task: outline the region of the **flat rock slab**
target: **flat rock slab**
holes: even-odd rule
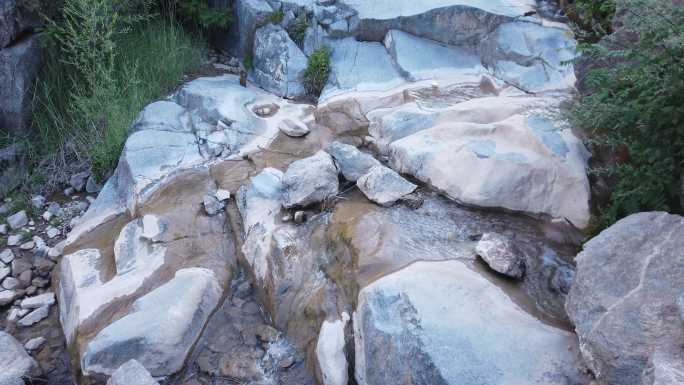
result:
[[[521,15],[528,11],[532,10],[535,5],[534,0],[429,0],[425,1],[405,0],[376,0],[372,1],[364,0],[343,0],[344,3],[348,5],[358,13],[359,18],[364,19],[369,19],[384,20],[417,15],[441,8],[458,6],[463,7],[469,7],[482,10],[484,12],[497,14],[512,17]]]
[[[459,261],[419,262],[378,280],[361,291],[354,319],[356,354],[356,380],[361,385],[407,384],[504,385],[536,384],[543,385],[572,385],[586,383],[580,372],[575,337],[572,333],[546,325],[521,309],[497,286]]]

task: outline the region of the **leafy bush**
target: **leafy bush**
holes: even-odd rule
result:
[[[296,19],[292,21],[288,27],[288,34],[297,45],[302,46],[305,38],[306,31],[309,25],[309,21],[306,12],[301,12]]]
[[[232,9],[228,8],[215,8],[208,5],[207,0],[180,0],[178,3],[178,10],[181,18],[191,23],[204,29],[219,27],[220,28],[226,28],[233,20],[233,16]]]
[[[321,93],[327,82],[331,68],[330,63],[331,59],[330,58],[331,53],[329,47],[322,47],[311,54],[308,60],[308,65],[304,75],[304,85],[306,90],[309,95],[316,97],[320,96]]]
[[[183,73],[198,67],[203,56],[204,46],[171,21],[153,19],[148,12],[150,4],[148,0],[75,0],[65,0],[63,20],[50,22],[45,34],[52,43],[48,51],[50,55],[37,82],[34,100],[34,137],[27,139],[26,146],[33,165],[53,177],[69,163],[89,163],[97,175],[104,176],[115,167],[131,123],[145,104],[161,96],[177,85]]]
[[[282,9],[278,9],[269,15],[268,21],[273,24],[279,24],[283,21],[284,17],[284,12]]]
[[[599,44],[584,45],[582,59],[603,64],[589,73],[587,81],[591,93],[581,98],[571,115],[577,124],[593,133],[592,144],[601,148],[617,150],[617,161],[593,172],[605,175],[616,183],[608,206],[601,209],[601,225],[606,226],[620,218],[635,212],[649,210],[681,210],[679,200],[681,172],[684,166],[684,77],[684,7],[673,5],[671,0],[625,0],[625,31],[607,37]]]
[[[612,20],[616,10],[616,0],[577,0],[568,2],[565,6],[565,11],[568,16],[578,28],[575,28],[578,33],[578,38],[582,41],[596,42],[602,37],[610,33],[612,29]]]

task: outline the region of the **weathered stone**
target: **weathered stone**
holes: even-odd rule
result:
[[[671,385],[684,383],[684,350],[680,346],[676,345],[669,347],[659,348],[653,352],[643,373],[641,385]]]
[[[46,305],[37,309],[32,311],[18,321],[18,325],[25,327],[31,326],[39,322],[48,317],[49,313],[49,306]]]
[[[361,290],[354,320],[356,351],[356,380],[359,385],[404,384],[424,383],[429,384],[479,385],[486,384],[581,384],[586,382],[579,367],[575,337],[572,333],[546,325],[520,308],[499,288],[487,279],[458,261],[419,262],[378,280]]]
[[[34,309],[46,306],[52,306],[55,302],[55,297],[54,293],[50,292],[49,293],[45,293],[34,297],[30,297],[22,300],[20,307],[24,309]]]
[[[362,192],[372,201],[384,206],[390,206],[403,197],[414,192],[417,187],[415,184],[409,182],[394,171],[382,165],[377,165],[372,168],[365,174],[358,179],[357,185]]]
[[[31,113],[31,103],[32,97],[30,91],[41,65],[41,46],[37,35],[31,35],[12,45],[0,50],[0,97],[0,127],[4,128],[9,132],[14,134],[25,135],[30,127]]]
[[[299,48],[291,39],[285,30],[281,27],[270,24],[256,30],[254,45],[254,63],[253,74],[256,82],[265,89],[277,95],[289,98],[304,96],[303,75],[307,67],[307,58]]]
[[[45,204],[46,198],[40,195],[36,195],[31,198],[31,204],[35,209],[39,210],[43,208]]]
[[[634,214],[621,220],[585,244],[584,249],[576,258],[577,272],[566,303],[567,312],[576,328],[584,361],[596,376],[599,384],[637,385],[641,383],[641,377],[651,352],[668,346],[674,341],[681,341],[684,337],[681,317],[677,308],[677,299],[684,290],[684,256],[681,252],[684,248],[684,217],[656,212]]]
[[[0,261],[5,264],[9,264],[14,260],[15,256],[11,249],[7,248],[0,252]]]
[[[206,213],[211,216],[219,214],[225,207],[224,203],[217,198],[213,195],[206,195],[203,199],[203,206]]]
[[[19,234],[11,234],[13,235],[9,235],[7,239],[7,245],[10,246],[16,246],[20,244],[23,238],[23,235]]]
[[[12,290],[2,290],[4,291],[0,291],[0,306],[4,306],[12,303],[15,299],[17,295],[16,291]]]
[[[345,328],[350,318],[348,314],[343,313],[342,318],[334,321],[324,321],[319,334],[316,346],[316,358],[321,369],[324,385],[344,385],[348,384],[348,366],[345,349],[346,344],[345,337]]]
[[[300,207],[304,207],[313,204],[322,202],[326,199],[336,195],[339,189],[338,172],[331,156],[324,151],[319,151],[313,156],[293,162],[289,167],[283,177],[284,192],[283,199],[283,206],[287,208]]]
[[[136,359],[149,370],[152,375],[163,376],[172,374],[181,369],[187,355],[203,328],[209,316],[218,304],[221,294],[221,289],[214,273],[207,269],[190,268],[177,271],[173,279],[142,297],[133,303],[133,309],[129,314],[105,327],[89,342],[83,356],[83,371],[86,375],[96,373],[110,375],[123,364],[132,359]]]
[[[301,137],[307,135],[310,131],[309,127],[304,124],[300,122],[296,122],[289,119],[284,119],[279,126],[279,130],[288,136],[293,137]]]
[[[86,184],[87,180],[90,176],[90,172],[88,171],[84,171],[75,174],[70,177],[69,182],[71,186],[72,187],[73,187],[75,191],[83,191],[84,188]]]
[[[109,380],[106,385],[160,385],[154,379],[144,366],[140,364],[137,360],[131,358],[131,360],[123,364],[114,372]]]
[[[236,0],[236,20],[238,21],[239,37],[238,55],[241,57],[246,57],[253,53],[253,44],[255,40],[255,31],[261,26],[267,23],[268,17],[273,13],[273,9],[266,0]]]
[[[335,163],[345,179],[355,182],[362,176],[370,171],[373,167],[382,164],[371,155],[361,152],[356,147],[338,142],[334,142],[326,149],[334,159]]]
[[[4,331],[0,331],[0,384],[7,384],[12,385],[19,384],[23,384],[23,378],[37,377],[40,373],[39,367],[35,360],[29,356],[23,346],[13,337]]]
[[[499,234],[493,233],[485,233],[476,246],[476,251],[481,258],[494,270],[505,275],[520,279],[524,273],[524,258],[520,253],[511,240]]]
[[[2,282],[2,287],[6,290],[14,290],[19,288],[20,284],[19,280],[13,277],[6,277]]]
[[[42,347],[46,340],[44,337],[36,337],[27,341],[24,345],[25,349],[29,351],[33,351],[38,349]]]
[[[17,230],[27,225],[29,221],[26,211],[22,210],[8,217],[7,218],[7,223],[13,230]]]

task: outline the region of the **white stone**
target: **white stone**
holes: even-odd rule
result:
[[[414,184],[409,182],[394,171],[382,165],[378,165],[373,167],[365,174],[358,179],[357,185],[362,192],[372,201],[384,206],[390,206],[403,197],[413,192],[418,187]]]
[[[0,306],[4,306],[9,304],[13,302],[15,300],[16,296],[17,293],[13,290],[2,290],[4,291],[0,291]]]
[[[7,224],[0,224],[0,235],[7,235],[9,230]]]
[[[345,347],[346,343],[345,338],[345,328],[350,318],[347,313],[343,313],[341,318],[334,321],[324,321],[321,327],[316,347],[316,355],[323,379],[323,385],[348,385],[348,365],[346,357]]]
[[[13,234],[15,235],[9,235],[7,241],[7,245],[10,246],[15,246],[19,245],[23,238],[23,236],[18,234]]]
[[[321,202],[337,194],[339,189],[338,172],[331,156],[322,150],[310,157],[295,161],[288,168],[283,178],[284,191],[283,200],[283,204],[285,208],[302,207]]]
[[[38,195],[31,198],[31,204],[35,209],[39,210],[43,208],[45,204],[45,197],[41,196],[42,195]]]
[[[231,194],[230,191],[223,189],[218,189],[215,194],[216,199],[217,199],[222,202],[224,202],[230,199],[231,198]]]
[[[18,247],[22,250],[31,250],[35,248],[36,247],[36,243],[33,241],[29,241],[24,243],[23,243]]]
[[[18,325],[26,327],[31,326],[39,322],[48,317],[49,313],[49,306],[46,305],[35,310],[29,313],[18,321]]]
[[[35,360],[29,356],[22,345],[13,337],[4,331],[0,331],[0,384],[9,384],[7,385],[23,384],[23,377],[36,377],[40,374],[40,370]]]
[[[52,219],[53,215],[50,211],[45,211],[42,215],[43,220],[47,222],[48,222]]]

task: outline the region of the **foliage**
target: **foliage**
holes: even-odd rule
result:
[[[578,37],[580,41],[596,42],[602,37],[610,33],[612,28],[612,20],[616,10],[616,0],[574,0],[565,5],[565,11],[568,16],[576,25],[575,29],[578,33]]]
[[[268,20],[270,23],[278,25],[279,24],[283,21],[284,17],[284,11],[281,9],[279,9],[274,11],[274,12],[270,14]]]
[[[45,33],[51,43],[48,50],[48,58],[37,83],[34,99],[34,136],[25,142],[33,166],[50,174],[61,171],[67,163],[89,163],[96,174],[102,177],[115,167],[132,121],[145,104],[161,96],[177,85],[183,73],[198,67],[203,56],[204,47],[172,21],[153,19],[149,12],[150,0],[66,0],[62,21],[50,21]]]
[[[592,171],[613,179],[616,183],[608,207],[602,209],[601,225],[606,226],[623,217],[635,212],[649,210],[679,210],[680,177],[684,166],[684,75],[684,7],[673,6],[671,0],[625,0],[625,27],[632,33],[611,35],[600,43],[584,45],[582,59],[603,64],[588,74],[589,95],[583,96],[575,107],[572,116],[577,124],[593,133],[592,145],[615,150],[622,154],[612,165]]]
[[[320,95],[327,82],[331,67],[330,64],[331,59],[330,58],[331,52],[329,48],[324,46],[312,53],[308,60],[308,65],[304,75],[304,85],[306,90],[309,95],[317,97]]]
[[[206,30],[206,29],[218,27],[219,28],[226,28],[233,20],[233,16],[232,9],[228,8],[220,8],[210,7],[207,2],[207,0],[180,0],[178,3],[178,11],[181,17],[181,18]]]
[[[243,66],[246,71],[248,71],[252,69],[253,67],[253,56],[251,53],[247,53],[244,58],[243,61]]]
[[[301,12],[297,17],[288,27],[288,34],[297,45],[302,46],[305,38],[306,31],[309,25],[309,21],[306,12]]]

